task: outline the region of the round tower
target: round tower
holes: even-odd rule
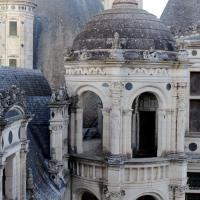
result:
[[[0,65],[16,67],[26,68],[33,69],[33,32],[34,10],[35,6],[36,8],[35,0],[0,0]]]

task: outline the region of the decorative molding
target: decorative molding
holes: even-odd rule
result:
[[[127,41],[128,40],[124,38],[120,38],[119,33],[115,32],[114,37],[112,38],[107,39],[107,40],[106,44],[109,45],[111,45],[111,48],[114,49],[122,49],[122,47],[126,46]]]
[[[12,85],[11,88],[8,89],[3,91],[0,91],[0,116],[4,116],[9,109],[15,105],[19,105],[20,106],[26,111],[26,104],[25,93],[26,92],[22,91],[14,85]]]
[[[175,185],[171,184],[173,185],[169,185],[169,190],[170,192],[174,192],[185,193],[185,192],[188,188],[188,185],[177,185],[173,184]]]
[[[136,69],[132,69],[130,72],[130,74],[136,75],[140,75],[155,76],[168,76],[168,71],[166,69],[160,68],[134,68]]]
[[[105,70],[99,67],[80,67],[74,68],[75,67],[71,68],[67,68],[66,71],[66,75],[104,75],[107,73],[104,71]]]
[[[103,189],[103,194],[105,198],[105,200],[122,200],[126,194],[124,190],[116,191],[111,191],[113,192],[109,191],[108,186],[104,186]]]
[[[50,103],[52,104],[63,103],[67,102],[69,99],[68,93],[67,92],[67,88],[65,87],[61,87],[61,88],[57,90],[53,90]]]

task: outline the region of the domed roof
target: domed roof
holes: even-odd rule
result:
[[[146,11],[137,8],[137,4],[135,0],[115,0],[113,4],[113,9],[107,10],[98,15],[93,18],[76,38],[74,41],[73,47],[74,51],[84,49],[90,50],[99,49],[112,49],[114,40],[118,38],[119,44],[118,48],[125,49],[130,49],[147,50],[151,49],[158,50],[170,51],[174,51],[174,40],[172,35],[166,26],[155,16],[151,14]]]
[[[19,89],[24,91],[26,96],[38,96],[36,97],[45,96],[51,96],[51,89],[47,81],[44,77],[40,71],[36,70],[20,69],[9,67],[0,67],[0,91],[9,89],[12,85],[14,85],[18,87]]]

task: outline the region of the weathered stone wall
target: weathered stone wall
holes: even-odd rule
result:
[[[41,69],[48,80],[50,82],[51,86],[56,88],[60,86],[63,82],[64,78],[64,58],[63,54],[66,49],[71,46],[74,38],[78,33],[80,29],[91,17],[103,9],[100,0],[37,0],[36,2],[37,4],[35,21],[34,36],[34,67]]]

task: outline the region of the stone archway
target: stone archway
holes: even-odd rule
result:
[[[146,92],[141,94],[137,97],[133,103],[132,130],[132,146],[133,156],[136,157],[142,157],[140,158],[149,157],[157,157],[158,135],[157,137],[158,118],[157,120],[158,101],[156,97],[153,93]]]
[[[81,200],[98,200],[96,196],[89,192],[84,192],[82,195]]]
[[[140,197],[136,200],[156,200],[158,199],[154,199],[156,198],[150,195],[146,195],[141,197]]]
[[[91,91],[86,91],[80,95],[79,106],[82,110],[82,133],[83,147],[83,151],[84,153],[93,154],[98,154],[102,153],[103,149],[103,117],[102,112],[103,104],[101,98],[95,93]]]

